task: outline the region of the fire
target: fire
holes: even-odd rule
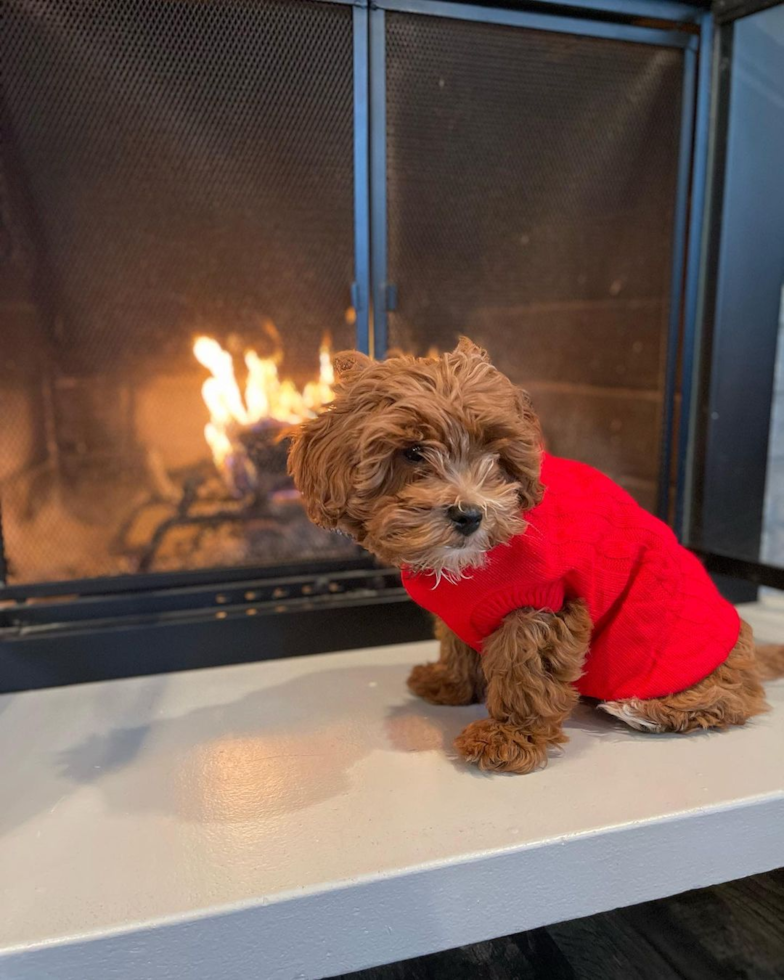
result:
[[[211,372],[202,387],[202,397],[211,417],[203,431],[217,467],[225,475],[232,467],[232,462],[241,449],[238,444],[238,434],[249,427],[278,426],[298,423],[317,414],[333,397],[334,374],[329,339],[325,337],[320,347],[318,379],[307,383],[301,391],[292,380],[280,377],[278,368],[282,355],[280,346],[272,357],[260,357],[253,348],[246,350],[244,356],[246,372],[244,391],[240,388],[232,355],[213,338],[201,336],[194,341],[193,350],[196,359]],[[270,325],[269,331],[276,340],[278,335]]]

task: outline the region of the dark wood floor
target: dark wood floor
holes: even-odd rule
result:
[[[534,980],[784,980],[784,868],[772,873],[582,919],[353,974],[350,980]]]

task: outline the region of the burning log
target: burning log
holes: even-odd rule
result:
[[[252,349],[244,353],[245,376],[242,390],[237,380],[233,356],[211,337],[199,337],[194,344],[194,355],[211,373],[202,386],[202,395],[210,415],[204,431],[214,466],[206,461],[178,472],[167,473],[155,459],[148,459],[150,492],[134,506],[115,539],[115,552],[136,557],[136,571],[146,572],[179,556],[181,564],[201,566],[202,555],[211,558],[246,546],[252,555],[275,552],[284,557],[323,546],[313,538],[314,529],[307,523],[286,470],[286,429],[317,414],[332,398],[333,376],[329,344],[325,339],[319,353],[320,368],[317,378],[300,389],[290,380],[279,378],[280,344],[272,357],[262,358]],[[267,332],[278,341],[277,334],[270,325]]]
[[[246,457],[253,469],[252,485],[248,489],[257,494],[269,495],[288,483],[287,473],[287,456],[288,446],[285,434],[289,427],[271,420],[265,419],[243,429],[239,435],[239,441],[246,453]]]
[[[292,380],[280,378],[278,368],[282,355],[280,348],[270,358],[262,358],[252,349],[245,351],[244,360],[247,373],[244,392],[240,391],[232,356],[214,338],[198,337],[194,345],[194,355],[212,374],[202,385],[202,396],[210,414],[210,420],[205,427],[205,438],[210,447],[216,467],[221,474],[231,495],[237,498],[258,494],[269,474],[285,473],[285,448],[281,443],[281,436],[287,427],[314,416],[331,400],[334,380],[329,343],[324,339],[319,354],[320,365],[318,379],[310,382],[300,391]]]

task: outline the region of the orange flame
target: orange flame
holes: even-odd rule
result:
[[[278,370],[280,351],[271,357],[263,358],[250,348],[245,352],[244,359],[247,375],[243,393],[237,380],[232,355],[213,338],[201,336],[194,341],[193,350],[196,359],[211,372],[202,387],[202,396],[210,416],[204,434],[218,469],[224,472],[229,459],[236,450],[236,436],[239,429],[267,420],[284,424],[296,424],[317,414],[333,397],[334,374],[329,339],[325,336],[320,347],[318,379],[308,382],[301,392],[291,379],[281,379]]]

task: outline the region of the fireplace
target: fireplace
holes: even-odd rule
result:
[[[688,222],[699,161],[694,135],[701,34],[699,10],[686,4],[636,0],[565,15],[555,4],[500,6],[394,0],[375,3],[306,0],[8,0],[2,40],[0,452],[0,640],[9,688],[384,642],[426,634],[428,624],[403,598],[395,572],[379,568],[350,541],[309,524],[285,471],[286,427],[323,409],[331,393],[331,351],[355,346],[375,354],[449,347],[462,331],[488,347],[499,365],[534,396],[551,449],[603,467],[651,509],[668,516],[672,507]]]
[[[6,296],[12,348],[2,435],[4,533],[10,583],[23,583],[243,565],[255,566],[357,554],[349,544],[309,526],[285,479],[285,448],[275,441],[282,427],[317,409],[329,393],[324,367],[319,385],[319,347],[353,345],[352,21],[350,8],[303,3],[120,3],[11,3],[4,36],[4,114],[12,142],[4,169],[11,237]]]

